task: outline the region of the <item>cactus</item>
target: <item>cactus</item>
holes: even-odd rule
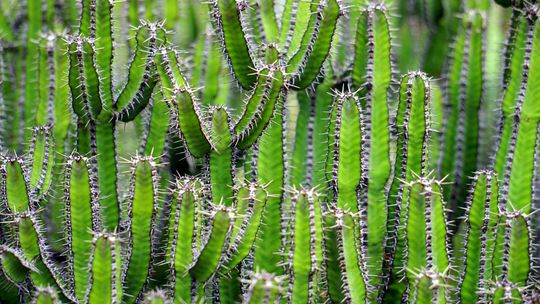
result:
[[[89,0],[73,1],[7,0],[0,3],[0,213],[0,303],[520,303],[538,303],[537,199],[539,174],[540,7],[536,1],[440,1],[286,0],[136,1]],[[501,47],[494,36],[507,38]],[[492,85],[497,76],[501,82],[497,88]]]

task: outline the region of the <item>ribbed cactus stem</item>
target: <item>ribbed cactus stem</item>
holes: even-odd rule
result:
[[[139,298],[147,285],[148,275],[152,271],[156,248],[154,239],[158,201],[158,175],[156,171],[156,164],[154,158],[150,156],[137,156],[131,160],[131,174],[130,195],[128,199],[127,214],[125,225],[128,235],[127,237],[129,245],[127,255],[122,274],[122,281],[125,287],[124,294],[124,301],[133,303]]]
[[[485,31],[485,18],[480,11],[471,11],[464,16],[460,32],[455,41],[455,52],[452,57],[451,69],[447,85],[447,119],[444,126],[446,134],[440,167],[443,176],[448,175],[453,182],[452,186],[446,187],[445,196],[452,204],[452,208],[457,210],[455,216],[461,216],[461,202],[465,201],[467,180],[475,172],[477,164],[479,125],[478,113],[483,94],[483,71],[484,49],[482,45],[484,40],[483,36]]]
[[[73,279],[72,285],[79,300],[83,300],[89,285],[89,278],[88,267],[92,245],[93,233],[100,229],[100,219],[97,184],[91,174],[96,173],[89,167],[91,163],[89,160],[76,154],[68,158],[66,169],[65,196],[66,238],[68,250],[68,257],[70,268],[70,273]]]
[[[290,265],[288,266],[289,274],[289,282],[288,301],[292,303],[303,303],[317,300],[318,295],[314,293],[317,274],[322,252],[322,220],[318,194],[310,189],[301,189],[299,190],[293,190],[291,202],[292,212],[290,226],[291,235],[290,242],[289,259]]]
[[[386,257],[384,263],[384,279],[382,288],[379,292],[379,301],[383,299],[388,289],[388,285],[392,277],[396,275],[391,268],[398,269],[401,263],[404,252],[398,249],[399,228],[401,224],[403,205],[407,200],[408,193],[405,189],[407,184],[420,176],[428,176],[430,164],[429,147],[431,143],[431,88],[430,81],[425,74],[418,72],[412,72],[407,74],[402,78],[400,86],[400,96],[396,121],[397,127],[397,154],[394,172],[394,177],[388,198],[388,236],[386,240]]]
[[[497,177],[492,171],[481,171],[476,174],[462,225],[466,225],[466,229],[464,251],[463,255],[465,259],[464,264],[464,268],[458,286],[459,296],[458,300],[460,303],[479,302],[486,302],[485,294],[478,293],[478,290],[485,290],[492,276],[491,260],[489,258],[493,256],[496,234],[496,226],[498,219],[497,199],[498,191]]]
[[[85,295],[84,301],[88,303],[98,303],[102,302],[111,303],[120,303],[123,295],[121,276],[122,266],[121,268],[122,258],[120,248],[120,241],[117,234],[99,232],[94,234],[91,243],[92,248],[88,266],[89,285]]]
[[[170,294],[174,301],[179,302],[183,301],[190,302],[192,295],[192,278],[187,272],[191,266],[195,252],[199,247],[199,237],[198,233],[200,224],[199,220],[200,204],[199,200],[203,197],[200,194],[200,183],[196,180],[187,179],[176,181],[175,190],[175,196],[172,202],[170,219],[169,244],[167,250],[171,272],[170,285]]]
[[[391,172],[389,154],[390,143],[389,112],[387,96],[392,78],[390,26],[386,7],[380,3],[370,3],[362,12],[358,21],[355,46],[355,59],[352,74],[353,85],[359,90],[359,95],[366,98],[361,101],[364,116],[365,134],[365,148],[368,161],[367,170],[367,199],[368,209],[367,213],[368,235],[368,255],[367,259],[370,281],[371,285],[378,285],[381,277],[386,228],[387,214],[387,208],[385,202],[387,198],[387,183]]]

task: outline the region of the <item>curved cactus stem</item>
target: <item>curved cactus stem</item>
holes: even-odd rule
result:
[[[212,205],[213,209],[211,214],[209,226],[211,227],[207,240],[199,253],[194,260],[197,260],[189,271],[189,272],[194,279],[199,283],[203,283],[209,280],[217,269],[222,256],[230,236],[233,220],[231,217],[232,210],[231,209],[221,205]]]
[[[98,192],[95,172],[95,168],[91,168],[89,160],[76,154],[69,156],[66,167],[65,197],[66,237],[66,241],[68,248],[68,254],[70,278],[72,278],[76,296],[78,300],[83,300],[89,285],[89,278],[88,267],[92,245],[93,233],[99,229],[99,217]]]
[[[157,51],[155,59],[163,90],[164,97],[173,112],[178,124],[178,128],[186,142],[187,148],[192,155],[196,157],[201,157],[211,151],[211,143],[206,131],[207,126],[201,121],[201,116],[198,103],[196,101],[194,91],[189,85],[182,74],[178,66],[175,52],[165,48],[161,48]]]
[[[276,277],[274,274],[262,272],[263,273],[254,273],[249,281],[249,286],[242,303],[247,304],[255,304],[274,303],[278,302],[279,297],[281,292],[281,287],[282,281],[280,277]]]
[[[313,83],[319,74],[324,63],[330,52],[332,42],[337,26],[337,20],[341,13],[341,8],[337,0],[326,0],[323,11],[317,14],[317,19],[312,39],[309,43],[308,49],[302,62],[295,72],[300,73],[292,81],[292,86],[298,89],[304,89]]]
[[[25,281],[29,275],[30,271],[38,272],[38,269],[34,266],[32,261],[27,260],[24,256],[24,253],[20,249],[11,247],[4,245],[0,245],[0,260],[1,270],[2,274],[6,277],[8,281],[12,283],[20,289],[23,290],[27,290],[24,286]]]
[[[267,198],[266,190],[262,187],[255,183],[252,183],[240,188],[237,193],[237,220],[230,238],[231,240],[229,247],[223,257],[222,262],[222,272],[226,273],[231,269],[235,267],[248,256],[254,245],[260,229],[262,216]]]
[[[69,74],[69,85],[71,90],[73,111],[77,114],[79,118],[85,121],[89,119],[97,119],[102,109],[102,103],[99,88],[99,77],[97,73],[94,59],[95,57],[95,40],[82,37],[69,37],[69,44],[70,63]]]
[[[256,71],[257,77],[257,84],[245,106],[244,110],[239,119],[234,126],[234,145],[241,149],[247,149],[257,140],[267,127],[275,113],[280,94],[284,94],[282,88],[284,80],[284,72],[282,66],[279,64],[277,50],[275,46],[269,45],[266,50],[266,64]]]
[[[18,234],[18,238],[20,246],[25,258],[34,262],[35,268],[39,271],[30,273],[30,279],[35,286],[44,288],[51,286],[57,290],[62,292],[62,296],[71,301],[75,302],[76,298],[72,295],[72,291],[65,285],[65,281],[61,276],[62,273],[53,260],[43,233],[43,225],[35,213],[31,211],[27,211],[14,214],[14,220]]]
[[[246,39],[244,35],[237,35],[244,32],[241,20],[241,6],[234,0],[212,0],[210,5],[212,6],[211,11],[211,15],[222,42],[222,48],[236,79],[242,88],[247,90],[252,88],[256,81],[256,76],[253,70],[255,67]]]
[[[133,303],[140,297],[146,286],[148,277],[152,270],[155,251],[154,237],[155,231],[155,221],[158,203],[158,175],[156,171],[156,164],[152,156],[139,156],[132,159],[130,195],[128,199],[128,209],[127,219],[125,225],[127,230],[129,245],[126,260],[122,274],[122,280],[124,287],[124,301]]]
[[[108,233],[96,233],[93,237],[91,246],[92,246],[89,264],[89,285],[84,298],[86,302],[90,304],[104,303],[121,303],[122,296],[121,269],[122,258],[120,250],[120,243],[117,235]]]
[[[130,64],[129,73],[127,81],[120,91],[114,103],[114,109],[123,109],[136,100],[144,101],[143,96],[149,98],[149,95],[143,95],[145,91],[150,84],[146,81],[154,79],[152,70],[153,64],[147,64],[153,62],[154,54],[158,48],[166,43],[166,32],[160,23],[149,23],[143,22],[136,30],[136,49]]]
[[[117,120],[124,122],[128,122],[134,120],[147,106],[149,104],[152,93],[158,81],[157,75],[151,75],[154,74],[150,72],[147,74],[145,74],[138,92],[134,97],[133,100],[117,113],[115,115]]]

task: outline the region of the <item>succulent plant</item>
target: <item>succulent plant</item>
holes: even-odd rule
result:
[[[213,0],[203,3],[191,0],[138,1],[88,0],[5,0],[0,7],[0,303],[540,303],[537,241],[540,175],[540,5],[534,1],[389,0],[385,2],[357,0]]]

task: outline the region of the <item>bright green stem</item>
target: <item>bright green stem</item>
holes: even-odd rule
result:
[[[132,160],[131,176],[131,189],[128,204],[127,225],[129,248],[122,275],[124,290],[124,301],[132,303],[138,299],[146,284],[151,271],[155,252],[153,237],[155,230],[155,214],[157,213],[158,185],[158,176],[156,170],[156,165],[152,157],[138,157]]]
[[[401,248],[397,251],[400,220],[400,215],[403,203],[407,200],[405,188],[407,183],[416,179],[420,176],[427,176],[430,163],[429,149],[431,142],[430,136],[431,120],[431,90],[430,81],[425,74],[418,72],[411,72],[402,78],[400,85],[398,109],[396,121],[397,133],[396,161],[394,167],[394,176],[388,197],[388,220],[387,224],[388,236],[386,243],[386,257],[384,261],[385,280],[379,295],[381,300],[386,294],[390,278],[395,280],[395,269],[399,268],[405,254]]]
[[[365,147],[368,159],[367,172],[367,199],[368,255],[367,259],[370,281],[371,285],[378,285],[382,269],[382,264],[386,231],[387,211],[386,201],[387,195],[386,185],[390,175],[390,159],[389,142],[390,138],[389,129],[389,111],[387,96],[392,76],[390,52],[391,47],[388,14],[383,5],[373,4],[362,12],[358,23],[355,50],[355,58],[352,77],[355,87],[361,89],[360,94],[366,97],[362,103],[363,108],[366,139]]]
[[[507,206],[509,211],[519,211],[529,214],[532,210],[532,187],[538,126],[540,119],[540,30],[540,23],[537,16],[533,14],[527,18],[527,39],[525,43],[525,51],[522,69],[522,79],[513,114],[513,122],[504,171],[500,205]]]
[[[37,272],[38,271],[32,263],[24,257],[24,253],[17,249],[4,245],[0,245],[0,262],[2,273],[9,281],[15,285],[20,288],[28,276],[31,271]]]
[[[408,184],[405,190],[407,194],[401,214],[402,218],[400,227],[402,236],[397,242],[403,242],[407,250],[403,260],[405,272],[406,281],[399,277],[400,281],[394,284],[414,284],[416,276],[419,272],[426,270],[441,273],[446,273],[449,269],[449,251],[448,229],[446,218],[445,205],[442,198],[442,192],[440,183],[428,178],[422,178]]]
[[[208,281],[216,270],[218,266],[230,235],[232,223],[230,210],[221,205],[216,206],[211,206],[214,208],[210,223],[211,228],[209,237],[196,258],[196,261],[194,265],[189,271],[192,277],[198,282],[204,282]]]
[[[7,200],[7,205],[12,213],[22,212],[30,210],[31,206],[31,199],[29,196],[28,182],[26,179],[23,164],[23,160],[18,158],[6,159],[3,165],[2,172],[2,178],[5,182],[5,196]]]
[[[240,8],[235,0],[212,0],[211,4],[212,8],[211,14],[213,18],[222,42],[224,52],[238,82],[244,89],[248,90],[256,83],[256,77],[252,70],[255,68],[243,30],[240,14]]]
[[[224,108],[218,107],[213,110],[211,118],[211,128],[213,148],[209,155],[210,177],[213,204],[220,204],[229,207],[233,205],[233,181],[234,177],[233,170],[233,148],[231,147],[232,139],[231,131],[229,128],[229,116],[227,112]]]
[[[314,32],[309,43],[307,52],[296,72],[300,72],[300,75],[293,80],[293,86],[299,90],[307,88],[316,78],[319,74],[324,62],[329,55],[332,44],[333,37],[336,30],[338,18],[342,12],[338,0],[329,0],[324,4],[324,8],[320,12],[320,8],[316,15],[316,22]]]
[[[258,146],[257,168],[258,176],[258,180],[261,185],[266,185],[266,190],[268,194],[265,209],[262,216],[262,220],[259,233],[254,250],[254,265],[263,271],[283,275],[283,269],[280,265],[282,262],[282,258],[279,254],[282,246],[281,234],[282,212],[283,188],[285,184],[285,150],[284,117],[283,106],[281,101],[276,111],[273,121],[265,132],[261,136]]]
[[[30,190],[39,197],[43,197],[47,194],[52,181],[52,172],[54,164],[54,140],[51,133],[52,132],[49,126],[42,127],[36,127],[32,130],[33,132],[31,150],[31,156],[32,162],[30,180]]]
[[[99,209],[97,202],[97,191],[95,182],[95,178],[91,177],[91,169],[88,160],[78,155],[72,155],[68,160],[66,171],[65,204],[66,226],[66,233],[67,243],[69,250],[70,271],[72,276],[76,297],[80,300],[84,299],[89,283],[89,278],[88,267],[92,245],[93,233],[98,229]]]
[[[131,59],[128,77],[127,81],[121,89],[113,107],[117,109],[125,109],[129,104],[138,99],[142,101],[144,96],[151,97],[144,94],[150,84],[148,80],[153,78],[153,62],[152,57],[157,48],[166,43],[166,37],[165,30],[159,24],[153,23],[142,23],[136,30],[136,48],[132,59]]]
[[[360,107],[360,101],[353,95],[347,94],[343,94],[336,97],[335,110],[335,129],[333,130],[333,150],[329,156],[332,160],[332,171],[333,205],[347,211],[354,213],[359,211],[358,201],[361,199],[358,196],[358,191],[366,191],[363,189],[359,190],[361,181],[366,176],[363,170],[364,162],[366,161],[363,149],[363,142],[365,134],[364,123]]]
[[[120,253],[120,245],[118,237],[113,234],[102,233],[95,235],[92,241],[92,246],[89,276],[90,280],[90,284],[86,298],[88,304],[109,303],[121,303],[122,296],[121,271],[122,257]]]
[[[453,183],[446,187],[445,196],[452,204],[452,208],[456,211],[453,217],[458,218],[462,215],[463,205],[466,200],[468,179],[473,175],[477,167],[479,126],[479,110],[484,88],[484,75],[483,71],[484,65],[484,45],[485,20],[482,14],[476,11],[472,11],[464,16],[460,32],[456,39],[450,70],[446,100],[447,106],[446,118],[444,130],[446,134],[442,151],[440,174],[449,178]]]
[[[163,93],[156,89],[154,91],[152,109],[150,121],[148,125],[148,130],[143,144],[141,148],[144,155],[153,155],[160,156],[163,154],[165,147],[167,135],[169,130],[171,114],[166,104],[163,99]]]
[[[195,97],[194,91],[184,77],[179,68],[175,52],[162,47],[157,53],[155,59],[163,90],[164,97],[170,108],[176,124],[178,125],[181,136],[185,141],[188,149],[191,154],[196,157],[202,157],[211,150],[210,139],[206,133],[205,126],[201,120],[200,109]]]
[[[195,180],[181,180],[176,183],[175,196],[172,202],[171,209],[169,239],[168,253],[171,272],[170,276],[172,293],[171,294],[176,303],[189,303],[191,299],[192,278],[188,272],[194,260],[195,251],[199,245],[197,241],[199,225],[199,204],[200,198]]]
[[[254,245],[260,229],[262,216],[267,199],[267,195],[266,190],[257,184],[252,183],[239,189],[237,195],[237,219],[231,235],[231,239],[229,247],[224,256],[223,267],[224,273],[238,265],[249,253],[252,249]]]
[[[288,299],[289,303],[308,303],[311,301],[316,301],[320,295],[315,293],[316,287],[317,272],[322,261],[322,217],[318,195],[312,190],[301,190],[293,193],[291,205],[292,211],[292,219],[290,225],[291,236],[290,239],[289,262],[289,284]]]
[[[235,146],[241,149],[246,149],[256,142],[257,140],[267,127],[274,115],[284,80],[284,72],[278,62],[278,54],[275,46],[269,46],[266,50],[266,65],[257,72],[257,84],[245,106],[240,118],[234,126],[235,141]]]
[[[365,230],[365,222],[362,223],[358,213],[355,214],[338,207],[328,215],[329,219],[326,220],[328,234],[328,238],[332,239],[327,242],[328,257],[327,265],[328,269],[328,280],[331,287],[330,292],[333,300],[351,303],[367,303],[368,289],[369,287],[367,274],[365,235],[363,230]],[[329,267],[338,267],[339,274],[333,269]]]
[[[474,303],[485,300],[485,294],[479,294],[477,290],[484,290],[488,288],[488,283],[491,279],[492,275],[491,260],[495,244],[496,230],[495,230],[498,220],[498,210],[497,206],[498,194],[498,189],[497,178],[491,171],[485,171],[477,174],[474,179],[475,181],[474,187],[465,212],[465,219],[461,224],[466,226],[465,231],[464,242],[465,242],[463,255],[465,259],[464,266],[461,270],[461,278],[458,290],[461,303]],[[454,250],[461,250],[461,248],[454,248]]]

